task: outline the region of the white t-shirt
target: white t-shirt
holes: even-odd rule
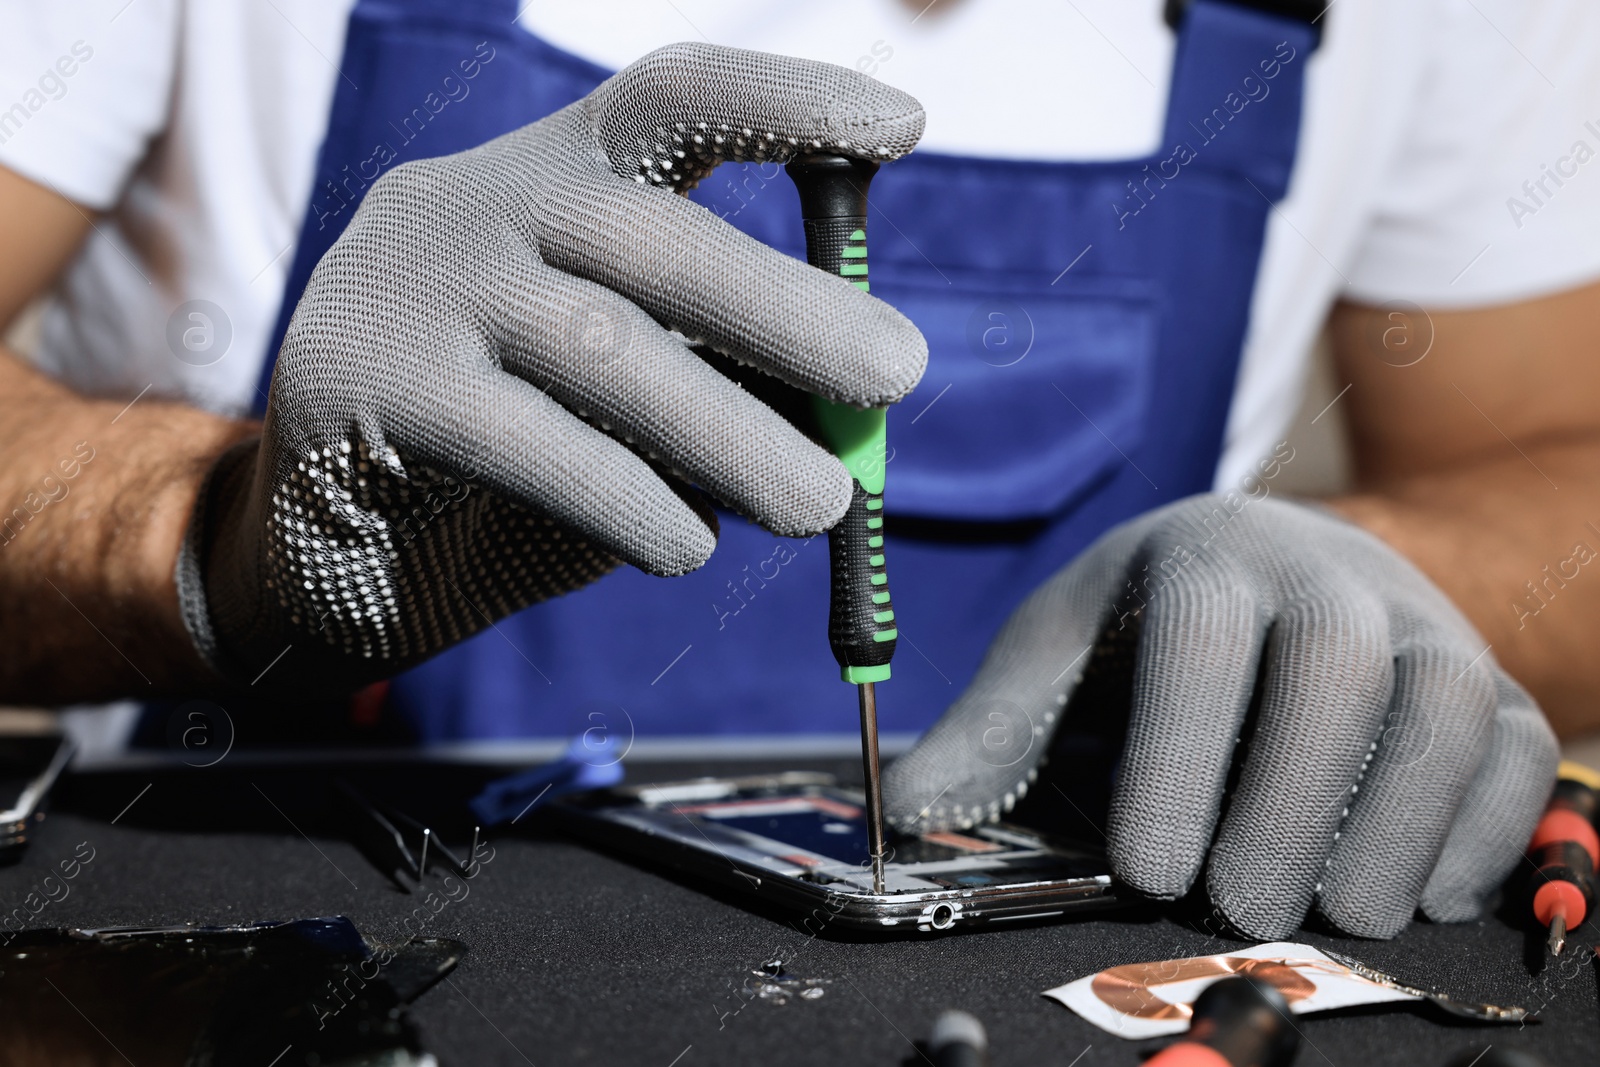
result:
[[[0,0],[0,163],[104,214],[46,312],[39,363],[79,389],[102,396],[167,395],[229,413],[248,410],[303,213],[338,71],[350,0]],[[1312,339],[1336,297],[1457,307],[1509,302],[1582,284],[1600,275],[1600,126],[1600,4],[1572,0],[1338,0],[1325,18],[1325,42],[1311,60],[1301,145],[1290,193],[1271,218],[1218,484],[1231,484],[1281,438],[1299,400]],[[1158,148],[1174,46],[1155,0],[940,0],[921,13],[905,0],[814,0],[802,5],[726,0],[583,0],[582,4],[534,0],[520,19],[551,43],[614,69],[661,43],[697,38],[854,66],[916,95],[928,110],[925,148],[964,155],[1059,160],[1134,157]],[[188,302],[205,300],[223,311],[196,353],[182,348]]]

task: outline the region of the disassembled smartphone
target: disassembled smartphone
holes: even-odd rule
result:
[[[43,806],[54,783],[72,756],[73,744],[63,735],[52,733],[27,733],[23,734],[0,734],[0,864],[14,862],[25,848],[34,825],[43,817]]]
[[[836,785],[832,775],[792,772],[779,775],[623,786],[572,795],[553,802],[549,810],[585,841],[755,893],[782,909],[807,913],[818,923],[878,932],[911,934],[1077,915],[1118,905],[1107,862],[1092,849],[1055,841],[1022,827],[997,822],[967,831],[891,837],[883,894],[873,894],[862,796]]]

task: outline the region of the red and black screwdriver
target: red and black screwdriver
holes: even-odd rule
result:
[[[1569,932],[1583,923],[1594,906],[1596,871],[1600,864],[1600,838],[1593,823],[1600,808],[1600,774],[1576,763],[1562,761],[1553,795],[1530,841],[1528,852],[1537,870],[1531,904],[1536,920],[1548,930],[1548,947],[1553,955],[1559,955],[1564,949]]]
[[[1282,993],[1270,983],[1254,977],[1236,976],[1218,980],[1203,990],[1193,1004],[1191,1027],[1185,1038],[1160,1051],[1144,1062],[1146,1067],[1286,1067],[1293,1060],[1301,1036],[1290,1020],[1290,1007]]]

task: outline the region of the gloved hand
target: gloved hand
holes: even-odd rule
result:
[[[887,817],[902,831],[967,827],[1008,811],[1034,780],[1054,732],[1075,726],[1064,713],[1087,664],[1123,639],[1134,641],[1128,729],[1105,831],[1112,869],[1128,885],[1160,899],[1183,896],[1205,866],[1210,900],[1223,919],[1248,936],[1270,941],[1293,933],[1312,905],[1335,926],[1355,936],[1392,937],[1419,907],[1436,922],[1476,918],[1485,897],[1515,866],[1550,793],[1558,757],[1554,736],[1528,694],[1501,670],[1472,626],[1424,575],[1379,539],[1317,508],[1261,498],[1242,505],[1208,494],[1179,501],[1113,529],[1029,597],[1002,629],[972,684],[912,751],[889,766],[884,783]],[[1242,761],[1236,786],[1225,796],[1230,765]]]
[[[811,148],[889,160],[910,151],[924,128],[921,107],[909,96],[844,67],[707,45],[681,44],[654,51],[562,111],[468,152],[401,165],[379,180],[310,279],[279,352],[262,439],[224,457],[203,492],[177,573],[187,624],[202,654],[225,675],[247,683],[291,645],[296,684],[356,685],[409,666],[528,604],[586,585],[622,561],[659,576],[681,575],[704,564],[716,541],[715,515],[686,487],[690,482],[776,533],[802,537],[831,527],[848,507],[852,485],[840,462],[689,349],[698,342],[804,390],[863,406],[901,399],[925,369],[926,344],[905,317],[850,284],[757,242],[680,196],[722,161],[782,161]]]

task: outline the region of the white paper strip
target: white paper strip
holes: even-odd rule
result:
[[[1214,955],[1127,965],[1111,968],[1044,992],[1101,1029],[1130,1040],[1181,1034],[1189,1029],[1192,1003],[1207,986],[1224,977],[1242,974],[1269,981],[1283,993],[1293,1013],[1302,1014],[1366,1004],[1423,999],[1420,993],[1393,988],[1354,973],[1350,968],[1306,944],[1279,942],[1241,948]]]

